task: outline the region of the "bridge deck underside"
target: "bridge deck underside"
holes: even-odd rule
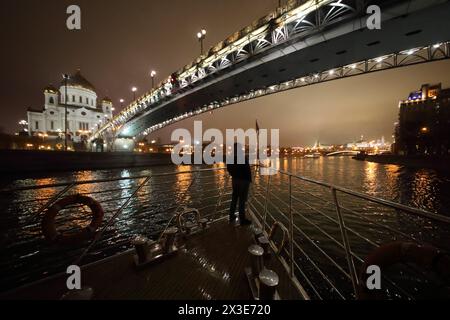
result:
[[[215,75],[213,79],[201,80],[196,84],[197,89],[188,90],[183,96],[130,121],[126,126],[130,135],[135,136],[152,126],[210,103],[281,83],[319,72],[350,64],[409,49],[450,40],[450,3],[448,2],[431,8],[384,22],[381,30],[357,29],[363,20],[356,20],[340,24],[329,30],[325,30],[319,35],[304,41],[292,41],[280,46],[262,55],[256,56],[233,66]],[[252,63],[258,64],[262,58],[265,62],[251,68]]]

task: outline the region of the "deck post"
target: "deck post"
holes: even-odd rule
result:
[[[292,175],[289,175],[289,217],[290,219],[289,230],[290,258],[290,275],[292,279],[294,276],[294,238],[293,240],[294,232],[294,227],[293,210],[292,205],[293,207],[292,200]]]
[[[254,278],[258,277],[261,271],[263,270],[264,266],[263,256],[264,254],[264,250],[261,246],[257,245],[251,245],[248,250],[250,254],[251,258],[251,267],[252,275]]]
[[[264,301],[271,301],[275,300],[275,298],[276,290],[279,284],[279,277],[274,271],[266,269],[263,269],[259,275],[259,282],[260,286],[259,295],[259,300]]]
[[[337,215],[339,220],[339,224],[342,238],[346,254],[346,257],[350,273],[355,296],[357,295],[357,290],[359,283],[357,275],[356,269],[352,255],[349,241],[347,231],[344,220],[342,215],[341,208],[338,201],[336,189],[335,188],[331,188],[333,198],[336,208]]]
[[[270,194],[270,189],[271,175],[268,175],[268,179],[267,184],[265,201],[264,208],[263,226],[263,230],[264,234],[266,232],[267,218],[268,205]]]

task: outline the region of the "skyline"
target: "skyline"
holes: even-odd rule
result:
[[[198,55],[199,49],[196,32],[205,26],[208,31],[204,46],[209,48],[229,35],[265,15],[276,6],[276,1],[262,0],[234,1],[216,1],[217,7],[214,11],[210,2],[199,0],[189,6],[177,0],[173,10],[169,10],[167,4],[135,0],[135,5],[123,10],[123,4],[107,6],[107,10],[98,10],[99,6],[105,5],[105,1],[88,2],[80,1],[83,17],[82,31],[77,32],[69,31],[64,27],[66,1],[47,1],[40,6],[27,3],[26,7],[34,10],[24,11],[26,1],[20,0],[13,3],[2,3],[2,22],[16,29],[16,35],[24,36],[27,41],[17,42],[1,53],[3,62],[9,61],[3,68],[8,76],[1,79],[2,110],[7,111],[0,125],[8,133],[17,131],[19,120],[26,118],[26,108],[40,108],[43,104],[42,89],[49,84],[58,85],[60,73],[73,72],[79,67],[87,79],[95,85],[100,99],[108,95],[114,102],[116,112],[120,111],[120,98],[125,99],[125,107],[132,97],[131,87],[137,86],[139,95],[151,88],[150,70],[157,70],[157,82],[191,61]],[[442,82],[444,87],[450,87],[450,62],[443,61],[329,82],[261,98],[214,111],[213,117],[207,114],[184,121],[150,135],[151,139],[158,137],[168,144],[171,131],[180,126],[190,128],[194,120],[203,119],[207,128],[253,128],[256,118],[262,127],[281,129],[281,144],[290,145],[313,144],[317,139],[331,144],[353,140],[360,135],[391,138],[398,113],[397,105],[409,92],[419,89],[422,84]],[[185,19],[187,26],[180,30],[164,23],[181,17],[184,9],[194,14]],[[45,12],[47,18],[41,28],[29,29],[38,22],[39,12]],[[60,39],[58,48],[51,50],[51,40],[41,36],[51,34]],[[5,42],[12,42],[6,27],[0,31]],[[109,20],[120,21],[127,25],[126,35],[120,24],[108,25]],[[145,12],[161,12],[148,20]],[[231,17],[223,21],[217,21],[220,14]],[[23,50],[25,42],[31,47],[31,51]],[[164,38],[158,28],[164,24]],[[202,10],[211,13],[205,16],[200,14]],[[38,52],[47,52],[43,58]],[[281,107],[284,112],[277,112]]]

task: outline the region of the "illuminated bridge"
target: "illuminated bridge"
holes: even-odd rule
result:
[[[155,88],[139,98],[93,135],[91,142],[100,137],[109,145],[118,139],[130,141],[134,138],[145,135],[181,120],[222,107],[270,94],[332,80],[421,63],[450,58],[450,0],[294,0],[219,43],[195,61],[173,74]],[[373,4],[381,7],[382,23],[380,30],[370,30],[367,26],[368,15],[367,8]]]
[[[340,151],[329,153],[327,155],[328,157],[339,156],[355,156],[359,154],[359,151],[343,150],[345,151]]]

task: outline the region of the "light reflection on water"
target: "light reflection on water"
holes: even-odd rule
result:
[[[385,199],[395,201],[437,213],[449,215],[450,201],[450,175],[430,169],[412,169],[394,165],[387,165],[353,160],[349,157],[337,157],[323,158],[317,159],[305,159],[297,158],[280,160],[280,167],[284,170],[290,171],[303,176],[326,182]]]
[[[304,176],[390,200],[396,201],[435,212],[447,214],[450,207],[450,176],[430,170],[414,170],[392,165],[384,165],[357,161],[347,157],[313,159],[283,158],[276,164],[279,168]],[[77,248],[73,250],[60,250],[50,247],[43,241],[40,229],[40,219],[32,214],[46,201],[36,202],[32,208],[25,201],[32,199],[44,199],[52,197],[64,188],[59,187],[34,190],[6,197],[1,205],[6,208],[0,217],[0,270],[4,276],[0,281],[1,287],[17,285],[61,270],[61,266],[73,260],[79,252]],[[174,202],[166,199],[185,199],[186,203],[195,207],[202,207],[201,196],[213,191],[215,185],[222,186],[225,180],[221,174],[210,174],[207,186],[195,185],[191,192],[185,193],[195,175],[190,173],[150,180],[125,210],[116,219],[90,257],[92,261],[128,248],[130,238],[138,234],[153,235],[163,229],[174,210]],[[4,188],[51,184],[65,182],[148,175],[154,173],[187,171],[194,168],[169,166],[141,169],[90,171],[77,172],[6,181],[0,182]],[[90,184],[77,186],[71,193],[92,193],[110,190],[111,192],[95,194],[96,200],[104,200],[105,219],[109,219],[144,180],[124,180],[103,184]],[[70,212],[57,218],[67,229],[87,225],[89,216],[79,210]],[[396,216],[388,215],[374,206],[364,204],[364,209],[368,216],[378,217],[378,221],[384,223],[397,223],[401,225],[404,221]],[[306,186],[311,193],[325,199],[330,196],[321,189]],[[288,192],[284,181],[276,181],[275,185],[282,189],[281,194]],[[433,226],[423,222],[423,230],[432,230]],[[355,202],[348,205],[358,209],[362,204]],[[329,222],[317,220],[325,228]],[[162,192],[158,186],[165,184]],[[375,234],[381,239],[383,234]],[[324,241],[318,236],[318,241]]]

